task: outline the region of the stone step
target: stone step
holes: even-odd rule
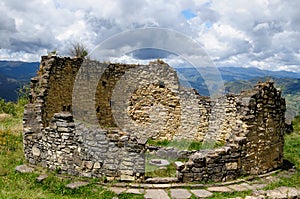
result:
[[[178,178],[174,177],[165,177],[163,178],[157,177],[155,178],[149,178],[144,181],[147,183],[151,183],[155,184],[164,183],[174,183],[178,182]]]

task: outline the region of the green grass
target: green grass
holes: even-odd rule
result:
[[[300,115],[299,115],[297,116],[296,116],[292,123],[293,123],[294,132],[298,132],[299,135],[300,131]]]
[[[242,191],[244,192],[239,192],[225,193],[217,192],[213,193],[213,195],[212,196],[207,198],[208,199],[220,199],[231,198],[235,198],[239,197],[243,198],[252,194],[252,191]]]

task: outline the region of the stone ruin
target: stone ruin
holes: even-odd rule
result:
[[[175,161],[177,180],[181,182],[200,181],[224,181],[234,179],[242,175],[261,174],[280,168],[283,163],[283,151],[285,127],[285,101],[281,96],[281,92],[275,88],[272,82],[259,83],[251,90],[245,91],[238,95],[228,94],[216,99],[201,96],[193,89],[183,88],[179,86],[177,74],[174,69],[161,61],[151,62],[147,65],[135,65],[104,63],[89,61],[82,66],[84,60],[77,58],[63,58],[55,56],[49,57],[43,55],[37,76],[31,79],[30,103],[25,107],[23,140],[25,157],[30,164],[40,165],[53,170],[58,169],[65,173],[90,177],[104,177],[110,180],[143,181],[145,177],[145,169],[147,162],[145,154],[149,152],[164,155],[171,154],[172,158],[179,158],[186,161]],[[146,145],[149,139],[158,140],[186,140],[202,142],[208,144],[213,140],[218,143],[219,147],[196,151],[180,150],[173,147],[161,148]]]

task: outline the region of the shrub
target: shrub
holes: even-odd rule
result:
[[[74,42],[71,44],[71,48],[69,50],[70,55],[76,57],[80,58],[84,58],[88,55],[88,51],[86,46],[80,42]]]

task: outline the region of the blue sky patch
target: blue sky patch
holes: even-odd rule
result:
[[[205,27],[208,28],[208,29],[212,27],[212,23],[208,21],[205,22]]]
[[[196,17],[196,14],[195,14],[189,9],[185,10],[184,10],[181,12],[186,19],[188,20],[192,18]]]

